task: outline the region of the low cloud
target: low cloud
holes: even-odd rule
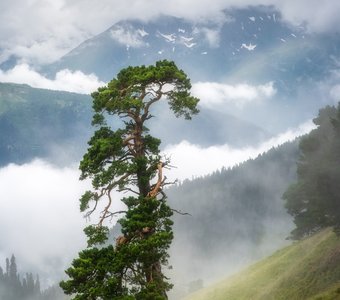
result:
[[[215,48],[219,47],[220,41],[220,30],[219,28],[215,29],[207,28],[203,28],[199,30],[203,33],[203,34],[206,40],[211,48]]]
[[[193,84],[192,93],[196,96],[201,99],[200,104],[206,107],[219,109],[219,106],[226,104],[235,106],[236,108],[241,109],[245,106],[249,104],[254,103],[259,104],[272,97],[276,94],[276,90],[273,82],[269,82],[263,85],[259,85],[255,86],[247,84],[240,84],[234,85],[224,84],[213,82],[198,82]]]
[[[125,45],[128,47],[139,48],[147,45],[143,39],[144,36],[148,35],[148,33],[141,29],[137,30],[131,27],[125,28],[121,26],[116,26],[110,30],[112,39],[116,41],[121,44]]]
[[[22,165],[16,165],[12,164],[0,169],[0,264],[2,266],[5,257],[13,253],[16,255],[20,271],[30,271],[39,273],[43,279],[47,280],[42,284],[47,285],[54,281],[59,280],[65,268],[76,255],[79,250],[85,248],[85,239],[82,229],[88,224],[79,211],[79,198],[84,191],[90,188],[90,183],[78,181],[79,172],[75,166],[60,168],[39,160]],[[296,129],[290,130],[257,146],[238,149],[227,145],[204,148],[184,141],[179,144],[167,147],[164,151],[171,159],[173,165],[178,166],[164,174],[171,180],[176,178],[183,180],[205,175],[223,167],[231,167],[248,159],[253,158],[273,147],[295,138],[310,131],[314,126],[310,121]],[[114,209],[121,210],[123,205],[117,200],[114,205]],[[93,216],[91,222],[96,223],[97,217]],[[119,199],[122,195],[115,195],[114,199]]]
[[[241,148],[232,147],[228,145],[214,146],[204,148],[185,141],[175,145],[170,145],[164,149],[164,153],[166,156],[171,158],[171,164],[176,167],[167,172],[166,176],[172,180],[177,179],[181,181],[209,174],[223,167],[232,167],[240,163],[249,159],[254,158],[270,149],[286,142],[294,140],[295,138],[311,131],[315,126],[312,121],[308,121],[297,128],[288,130],[285,132],[276,136],[257,146],[252,146]]]
[[[0,71],[0,82],[24,83],[36,88],[41,88],[55,90],[59,90],[79,93],[84,94],[88,94],[92,92],[101,86],[105,85],[105,83],[101,81],[93,74],[86,75],[80,71],[71,71],[67,69],[63,69],[56,74],[54,79],[50,79],[45,77],[26,64],[20,64],[11,69],[7,71]]]
[[[89,182],[79,180],[79,172],[76,166],[60,168],[40,160],[22,165],[16,165],[12,164],[0,169],[0,255],[0,267],[4,264],[5,257],[15,254],[20,272],[33,272],[41,275],[42,283],[45,287],[60,280],[64,273],[65,269],[80,250],[86,248],[86,240],[82,229],[90,224],[98,222],[98,216],[94,216],[89,220],[85,219],[79,210],[79,198],[90,186]],[[122,210],[122,204],[118,200],[113,205],[115,210]],[[114,200],[119,196],[114,195]]]
[[[13,252],[16,256],[20,272],[37,272],[45,278],[48,274],[49,280],[56,279],[62,275],[62,268],[69,262],[79,249],[85,246],[85,241],[82,229],[85,223],[79,211],[78,199],[85,188],[84,184],[78,181],[79,174],[76,168],[57,168],[41,161],[35,161],[29,164],[21,165],[10,165],[0,170],[0,233],[1,237],[0,246],[0,256],[8,258]],[[1,266],[4,261],[0,261]]]

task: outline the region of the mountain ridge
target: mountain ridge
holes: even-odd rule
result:
[[[64,158],[66,163],[73,161],[79,161],[79,155],[84,151],[93,128],[91,128],[92,108],[92,101],[91,96],[74,93],[33,88],[28,85],[9,83],[0,83],[0,127],[3,133],[0,142],[0,165],[5,165],[9,163],[20,163],[27,162],[37,157],[50,159],[53,146],[56,146],[59,150],[64,149],[61,153],[52,155],[54,161],[61,162]],[[255,125],[235,117],[209,110],[205,110],[190,122],[183,121],[169,115],[165,103],[160,105],[155,112],[156,118],[150,122],[150,128],[156,136],[163,136],[164,145],[178,143],[185,139],[192,143],[204,146],[229,143],[234,146],[243,146],[253,143],[259,143],[267,138],[272,137],[270,133]],[[164,128],[167,128],[167,135],[164,137]],[[62,158],[57,157],[63,152]]]
[[[338,69],[337,59],[340,55],[339,35],[309,32],[301,25],[294,26],[285,22],[280,13],[272,7],[261,6],[227,10],[223,12],[224,18],[213,20],[202,20],[195,22],[186,19],[167,16],[162,16],[149,21],[129,20],[116,23],[106,30],[83,43],[54,63],[43,67],[42,71],[53,79],[58,71],[65,69],[73,71],[79,70],[87,74],[95,74],[101,81],[109,81],[123,68],[132,65],[149,65],[159,60],[166,59],[175,61],[178,67],[186,72],[194,85],[201,83],[217,83],[219,88],[209,87],[208,98],[222,97],[225,105],[215,108],[262,127],[268,128],[272,132],[277,134],[289,128],[296,127],[314,116],[320,107],[320,101],[323,105],[334,101],[323,90],[327,85],[331,91]],[[258,87],[271,83],[274,93],[267,99],[262,95],[258,101],[246,101],[246,105],[236,111],[240,95],[233,98],[233,93],[223,92],[223,89],[234,88],[241,84],[246,84],[252,87]]]

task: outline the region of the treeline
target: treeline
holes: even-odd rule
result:
[[[16,260],[14,255],[12,255],[11,259],[6,258],[6,263],[5,272],[0,266],[0,291],[1,299],[11,300],[32,299],[39,299],[41,294],[39,277],[38,276],[34,279],[33,273],[26,273],[22,280],[17,272],[17,267]]]
[[[26,273],[21,279],[17,267],[16,259],[13,254],[10,259],[6,258],[5,269],[0,266],[0,299],[3,300],[62,300],[67,299],[62,292],[59,287],[54,286],[47,289],[43,291],[41,289],[39,277],[38,275],[35,276],[31,273]]]

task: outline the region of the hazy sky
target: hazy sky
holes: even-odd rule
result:
[[[85,40],[105,30],[116,22],[128,18],[137,18],[149,20],[163,14],[181,17],[200,22],[211,20],[218,22],[223,20],[222,10],[234,7],[245,7],[249,5],[271,5],[281,12],[284,21],[294,25],[303,25],[311,32],[340,31],[340,1],[336,0],[251,0],[166,0],[129,0],[125,1],[107,0],[95,1],[85,0],[31,0],[27,1],[11,0],[0,1],[0,63],[15,55],[21,58],[19,65],[8,71],[0,70],[0,81],[27,83],[34,87],[38,87],[88,93],[104,84],[93,74],[86,74],[64,70],[57,73],[55,79],[48,79],[39,73],[39,66],[53,62]],[[40,274],[49,274],[54,279],[80,248],[84,246],[84,238],[81,232],[85,222],[78,210],[78,199],[87,185],[78,181],[77,165],[62,168],[37,160],[21,166],[13,165],[0,169],[0,263],[3,267],[5,257],[16,254],[20,271],[30,271],[35,267]],[[253,145],[240,149],[234,148],[229,145],[218,145],[205,148],[183,141],[176,145],[168,145],[165,150],[177,168],[167,174],[168,178],[177,178],[181,180],[210,173],[218,168],[232,166],[308,131],[314,127],[309,120],[302,120],[300,128],[291,128],[279,135],[259,145]],[[260,103],[271,100],[276,94],[275,83],[265,81],[262,85],[254,86],[241,83],[233,85],[210,82],[196,82],[193,86],[194,93],[202,97],[202,106],[217,107],[226,99],[237,104],[238,110],[249,103]],[[331,92],[335,97],[340,90],[340,86],[336,83],[340,76],[334,72]]]

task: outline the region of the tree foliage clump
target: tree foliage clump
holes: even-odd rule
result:
[[[166,100],[174,114],[189,119],[198,112],[197,105],[198,99],[190,95],[191,84],[186,74],[172,62],[164,60],[150,66],[129,67],[120,71],[112,81],[92,94],[94,114],[92,123],[97,129],[89,142],[89,147],[80,164],[81,179],[92,179],[92,190],[85,192],[80,201],[80,210],[89,216],[100,207],[102,208],[98,224],[84,228],[88,239],[88,248],[80,253],[66,272],[71,279],[61,282],[61,286],[67,294],[75,295],[74,299],[129,299],[158,300],[167,299],[167,292],[171,287],[161,268],[167,265],[168,256],[167,251],[173,238],[171,215],[172,211],[167,203],[163,187],[169,183],[163,173],[164,168],[169,167],[169,159],[161,157],[159,148],[160,140],[150,135],[145,123],[153,117],[151,113],[152,105],[161,100]],[[122,216],[118,221],[121,226],[122,235],[117,238],[115,245],[103,246],[107,239],[108,230],[104,221],[118,215]],[[128,192],[130,195],[120,200],[127,206],[125,211],[112,211],[113,191]],[[112,123],[121,125],[114,130]]]
[[[330,226],[334,228],[336,232],[340,233],[340,102],[337,108],[329,106],[319,111],[318,117],[313,120],[318,127],[311,131],[307,136],[303,137],[299,145],[301,154],[297,166],[297,182],[290,186],[283,196],[288,212],[293,216],[296,227],[291,234],[291,238],[295,239],[299,239],[312,234],[323,228]]]

